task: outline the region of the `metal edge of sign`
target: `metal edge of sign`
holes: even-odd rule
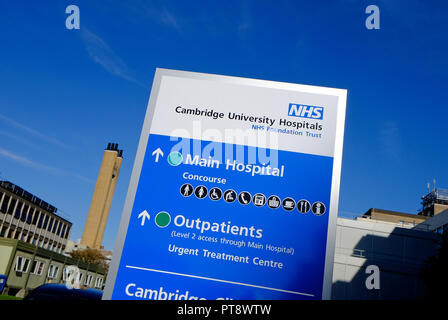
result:
[[[160,88],[162,75],[157,67],[156,70],[150,95],[144,120],[140,136],[140,138],[130,180],[120,223],[118,231],[112,258],[110,265],[102,298],[104,300],[111,300],[119,267],[131,215],[134,201],[146,151],[150,129]]]
[[[181,78],[200,80],[213,80],[225,83],[261,87],[273,89],[277,89],[304,92],[314,94],[323,94],[325,95],[342,97],[346,94],[347,90],[343,89],[328,87],[284,82],[251,78],[246,78],[234,76],[220,75],[196,72],[156,68],[163,76],[171,76]]]
[[[326,251],[322,296],[322,300],[331,300],[333,277],[334,258],[335,252],[338,211],[339,201],[340,183],[342,164],[343,145],[345,124],[347,94],[347,90],[344,90],[338,94],[338,106],[336,124],[335,142],[334,147],[332,180],[331,189],[330,208],[328,225]]]
[[[274,81],[193,72],[167,69],[157,68],[155,74],[138,146],[130,181],[117,236],[112,259],[107,277],[102,300],[111,300],[113,292],[131,215],[134,201],[146,151],[151,126],[159,93],[162,77],[169,76],[201,80],[215,80],[220,82],[285,90],[297,91],[315,94],[338,96],[338,106],[336,124],[336,133],[334,149],[330,207],[328,226],[322,298],[326,300],[331,299],[332,278],[334,259],[336,229],[342,159],[346,104],[347,90],[327,87],[306,85]]]

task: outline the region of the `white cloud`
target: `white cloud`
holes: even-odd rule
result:
[[[179,31],[182,31],[181,26],[178,18],[175,17],[173,13],[168,10],[168,9],[164,7],[158,16],[162,24],[169,26]]]
[[[82,181],[90,183],[95,183],[90,179],[82,176],[78,174],[68,172],[65,170],[58,168],[45,165],[35,161],[23,156],[17,154],[8,150],[4,149],[0,147],[0,157],[3,157],[20,164],[31,168],[58,176],[65,176],[69,175],[74,177]]]
[[[46,135],[36,130],[16,121],[12,119],[1,114],[0,115],[0,119],[12,126],[27,132],[28,133],[35,137],[68,150],[74,150],[73,146],[68,145],[61,141],[53,137],[49,136]]]
[[[57,175],[63,175],[64,171],[60,169],[44,165],[34,161],[22,156],[16,154],[12,152],[2,148],[0,148],[0,156],[7,158],[13,161],[29,167]]]
[[[141,86],[146,87],[145,85],[141,83],[132,76],[130,71],[126,64],[109,46],[102,38],[95,34],[85,27],[81,27],[81,36],[84,43],[86,49],[90,58],[108,72],[116,76],[118,76],[126,80],[137,84]]]
[[[379,136],[381,147],[382,152],[391,156],[398,160],[400,154],[402,150],[402,141],[400,135],[399,129],[397,123],[391,121],[383,123],[379,132]]]
[[[166,27],[171,28],[181,33],[184,26],[185,19],[180,19],[178,13],[177,15],[171,10],[166,7],[167,3],[166,2],[160,3],[151,2],[144,0],[143,1],[123,2],[122,6],[123,5],[125,9],[131,12],[132,21],[135,22],[135,17],[141,17],[145,18],[140,22],[149,22],[158,24]]]

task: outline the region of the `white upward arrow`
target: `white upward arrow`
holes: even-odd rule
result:
[[[159,148],[155,150],[154,150],[152,154],[153,157],[155,154],[155,162],[158,162],[159,158],[159,156],[162,156],[162,158],[164,154],[163,153],[161,149]]]
[[[145,221],[150,219],[150,217],[149,213],[145,210],[143,211],[138,215],[138,219],[142,219],[141,222],[141,226],[144,226]]]

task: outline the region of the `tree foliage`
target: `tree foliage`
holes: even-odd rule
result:
[[[70,254],[72,258],[91,264],[98,265],[106,269],[108,269],[107,259],[101,251],[97,249],[89,248],[85,248],[87,249],[80,249],[72,251]]]

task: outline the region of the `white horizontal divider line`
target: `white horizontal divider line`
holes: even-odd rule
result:
[[[283,292],[287,293],[307,296],[314,297],[314,295],[312,294],[304,293],[293,291],[287,290],[268,287],[250,284],[244,283],[225,280],[212,278],[193,275],[173,272],[154,269],[139,267],[134,266],[126,265],[126,268],[134,269],[139,270],[155,272],[169,274],[181,276],[206,280],[220,282],[233,284],[238,285],[258,288],[275,291]]]

